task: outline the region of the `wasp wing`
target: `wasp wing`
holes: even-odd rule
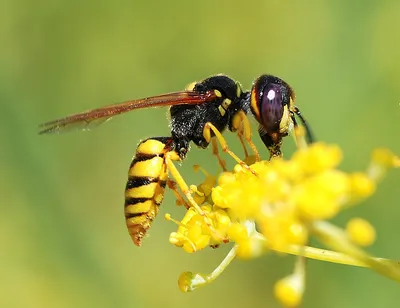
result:
[[[187,104],[191,105],[204,103],[217,98],[216,94],[212,91],[208,91],[203,93],[199,93],[191,91],[181,91],[183,92],[178,92],[124,102],[103,107],[72,115],[59,119],[55,120],[39,125],[39,134],[57,133],[74,129],[89,130],[94,125],[98,125],[110,119],[114,116],[133,110],[150,107],[154,107],[178,105],[183,105]]]

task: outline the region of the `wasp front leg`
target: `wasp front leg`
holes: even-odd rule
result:
[[[203,134],[204,139],[208,142],[210,142],[212,137],[212,132],[220,144],[223,152],[225,152],[229,155],[239,164],[244,168],[245,168],[254,174],[256,173],[243,161],[235,154],[230,150],[227,143],[225,139],[215,126],[212,123],[208,122],[204,125]]]
[[[251,149],[255,156],[255,158],[256,162],[261,160],[260,155],[255,145],[252,140],[252,138],[251,127],[250,122],[247,116],[243,110],[239,110],[233,117],[230,124],[230,130],[239,132],[238,133],[238,135],[243,146],[245,150],[246,158],[248,156],[242,137],[244,137],[247,143]]]

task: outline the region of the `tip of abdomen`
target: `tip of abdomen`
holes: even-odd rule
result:
[[[142,240],[145,235],[147,230],[141,225],[135,224],[133,225],[127,225],[129,233],[135,245],[139,247],[141,246]]]

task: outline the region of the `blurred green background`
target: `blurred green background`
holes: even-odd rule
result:
[[[37,124],[72,113],[116,102],[180,90],[189,83],[217,73],[225,73],[241,82],[247,90],[255,77],[263,73],[277,74],[296,89],[297,101],[318,139],[339,144],[344,149],[345,159],[342,165],[344,170],[365,170],[371,149],[383,145],[400,154],[399,134],[400,130],[400,1],[252,1],[116,1],[51,1],[1,0],[0,5],[0,134],[1,138],[0,307],[279,307],[272,295],[274,282],[292,271],[294,258],[270,255],[249,262],[235,261],[214,284],[185,295],[178,290],[177,277],[185,270],[209,272],[221,261],[229,247],[188,255],[168,243],[168,235],[177,228],[161,216],[168,211],[177,219],[183,215],[182,209],[175,207],[172,193],[168,192],[161,211],[141,249],[135,247],[127,233],[123,216],[123,197],[127,171],[138,141],[149,136],[169,136],[166,109],[139,110],[120,117],[88,133],[76,132],[54,136],[37,136]],[[395,307],[400,299],[399,285],[368,270],[314,261],[309,261],[304,307]],[[369,249],[373,254],[400,260],[400,246],[398,242],[400,211],[398,192],[400,177],[399,171],[391,171],[376,194],[361,206],[342,214],[336,221],[341,226],[354,215],[368,218],[378,229],[378,242]],[[217,170],[217,164],[210,152],[193,148],[180,170],[189,183],[197,183],[202,180],[201,174],[193,174],[192,165],[199,164],[210,171]],[[225,134],[232,148],[241,153],[234,134]],[[286,158],[294,150],[293,141],[288,137],[285,146]]]

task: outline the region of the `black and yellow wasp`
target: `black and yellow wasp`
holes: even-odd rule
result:
[[[40,125],[40,134],[59,132],[72,127],[87,128],[92,122],[103,122],[116,115],[140,108],[170,106],[171,135],[167,137],[154,137],[141,141],[138,146],[129,170],[125,194],[125,219],[130,234],[135,244],[140,246],[143,237],[146,233],[158,212],[163,199],[169,172],[188,199],[192,200],[189,190],[172,161],[182,161],[188,152],[190,141],[201,148],[206,148],[214,136],[218,139],[224,151],[230,153],[236,160],[240,161],[228,148],[226,143],[220,133],[227,128],[232,132],[239,131],[249,143],[252,149],[257,153],[255,148],[251,141],[250,125],[246,115],[251,112],[259,124],[259,135],[272,156],[281,156],[280,150],[282,139],[297,125],[295,114],[299,117],[306,131],[307,142],[311,142],[311,133],[299,110],[294,104],[295,97],[294,92],[288,84],[279,78],[271,75],[262,75],[254,81],[251,91],[243,91],[239,83],[224,75],[215,75],[193,84],[186,90],[142,99],[134,100],[108,106],[69,116]]]

